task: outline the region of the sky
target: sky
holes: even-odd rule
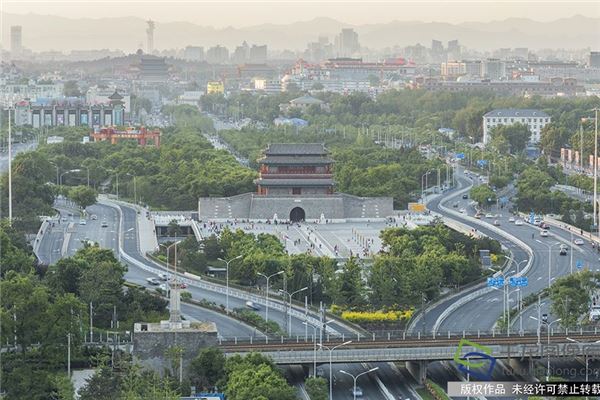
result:
[[[230,26],[237,27],[255,26],[264,23],[284,24],[312,19],[318,17],[329,17],[349,24],[358,25],[388,22],[392,20],[457,23],[469,21],[480,21],[484,22],[515,17],[525,17],[539,21],[550,21],[579,14],[591,17],[600,17],[600,1],[523,1],[491,0],[469,1],[431,1],[427,0],[415,1],[392,0],[388,1],[316,1],[312,0],[298,1],[281,0],[277,1],[228,0],[212,1],[194,0],[182,1],[166,1],[146,0],[142,1],[100,0],[0,0],[1,12],[20,14],[34,13],[48,15],[58,15],[71,18],[91,17],[95,18],[133,16],[152,19],[159,22],[187,21],[201,25],[221,28]]]

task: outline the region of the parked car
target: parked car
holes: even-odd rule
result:
[[[156,285],[154,286],[160,285],[160,281],[156,278],[152,277],[148,278],[145,280],[151,285]]]

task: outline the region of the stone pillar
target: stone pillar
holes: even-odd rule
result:
[[[172,278],[169,283],[170,293],[170,314],[169,323],[181,323],[182,321],[181,317],[180,302],[180,288],[178,280]]]
[[[428,362],[426,361],[408,361],[405,363],[408,371],[411,375],[420,385],[426,383]]]

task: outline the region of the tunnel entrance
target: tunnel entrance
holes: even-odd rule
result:
[[[296,207],[291,210],[290,215],[290,221],[295,222],[301,222],[305,220],[305,211],[300,207]]]

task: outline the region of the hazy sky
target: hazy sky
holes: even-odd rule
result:
[[[239,27],[249,26],[265,23],[275,23],[282,24],[311,19],[317,17],[329,17],[351,24],[362,24],[388,22],[392,20],[413,20],[455,23],[467,21],[488,21],[516,17],[525,17],[540,21],[548,21],[579,14],[592,17],[600,17],[600,1],[504,1],[500,0],[460,1],[444,0],[432,1],[379,1],[375,2],[359,1],[266,1],[236,0],[207,1],[199,0],[177,1],[162,1],[146,0],[142,1],[98,0],[59,1],[55,0],[0,0],[3,12],[22,14],[31,13],[57,15],[74,18],[83,17],[111,17],[134,16],[153,19],[159,22],[187,21],[207,26],[222,27],[230,26]]]

